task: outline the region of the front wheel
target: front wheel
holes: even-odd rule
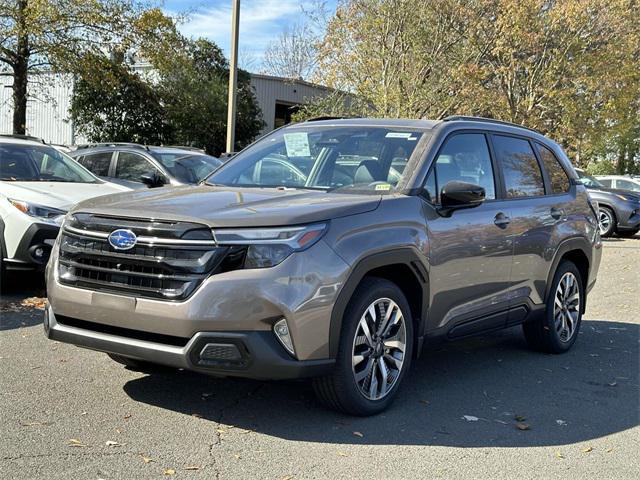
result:
[[[616,226],[615,214],[613,212],[610,208],[600,206],[598,216],[599,226],[599,230],[601,237],[610,237],[614,233]]]
[[[582,279],[579,271],[574,263],[566,260],[560,263],[554,276],[544,314],[541,318],[523,324],[524,335],[529,345],[534,349],[550,353],[563,353],[569,350],[576,341],[580,327],[585,298],[585,294]]]
[[[345,312],[334,372],[327,376],[314,379],[314,390],[322,402],[334,409],[351,415],[366,416],[376,414],[384,410],[391,404],[410,365],[413,351],[414,332],[410,308],[404,295],[398,286],[387,280],[376,278],[366,278],[355,291]]]

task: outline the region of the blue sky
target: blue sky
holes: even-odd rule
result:
[[[240,23],[239,59],[242,67],[255,71],[259,71],[263,53],[269,42],[273,39],[288,25],[299,21],[302,16],[301,6],[310,2],[310,0],[241,0]],[[181,12],[189,13],[189,20],[179,27],[182,33],[190,37],[204,37],[214,41],[228,54],[230,43],[230,31],[232,0],[164,0],[164,10],[169,14]],[[336,0],[329,0],[326,4],[331,8],[335,8]]]

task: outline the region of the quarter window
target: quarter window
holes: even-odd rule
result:
[[[434,168],[427,179],[426,190],[431,198],[435,198],[434,182],[437,186],[437,192],[441,191],[446,184],[451,181],[460,181],[475,184],[485,188],[485,199],[495,199],[495,186],[494,177],[490,154],[484,134],[458,134],[448,140],[437,157]],[[435,169],[435,182],[432,177]],[[439,193],[437,197],[439,202]]]
[[[116,170],[116,177],[121,179],[133,181],[141,181],[141,177],[146,174],[152,174],[156,172],[156,169],[147,159],[140,155],[128,152],[119,152]]]
[[[560,164],[556,156],[547,148],[540,144],[537,144],[541,159],[545,169],[548,173],[551,186],[552,193],[557,194],[569,192],[570,187],[569,179],[567,176],[565,171]]]
[[[101,176],[108,176],[112,156],[112,152],[101,152],[103,153],[90,154],[83,157],[79,160],[79,163],[96,175]]]
[[[531,146],[527,140],[499,135],[493,135],[493,142],[497,159],[501,166],[503,172],[507,197],[524,197],[545,195],[544,184],[541,170]]]

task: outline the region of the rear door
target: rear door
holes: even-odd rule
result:
[[[450,336],[462,336],[479,331],[502,327],[506,322],[509,303],[510,274],[513,249],[511,239],[510,210],[508,202],[500,198],[497,170],[492,159],[486,134],[478,131],[455,133],[447,138],[428,174],[425,189],[425,214],[429,239],[430,289],[429,330],[446,330]],[[469,182],[482,186],[486,193],[485,203],[473,208],[459,209],[447,214],[438,211],[442,187],[453,180]]]
[[[555,252],[561,238],[557,231],[558,226],[564,221],[570,207],[570,182],[551,150],[524,137],[496,133],[491,136],[494,151],[503,177],[505,194],[511,206],[512,218],[511,226],[514,240],[514,254],[511,278],[512,284],[512,310],[509,315],[508,324],[516,324],[523,320],[532,303],[539,304],[543,302],[550,260]],[[548,170],[543,168],[543,164],[548,165]]]

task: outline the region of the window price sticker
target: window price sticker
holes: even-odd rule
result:
[[[307,133],[303,132],[298,132],[294,133],[285,133],[284,136],[285,144],[288,157],[309,157],[311,156],[308,137]]]

